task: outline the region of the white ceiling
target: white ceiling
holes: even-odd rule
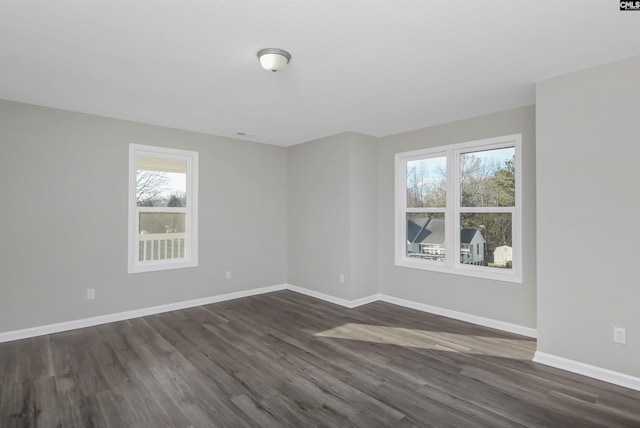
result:
[[[640,54],[640,12],[620,12],[618,0],[425,0],[421,1],[325,0],[107,1],[94,0],[60,1],[0,0],[0,98],[286,146],[346,131],[383,136],[468,117],[534,103],[534,82],[545,78]],[[279,47],[292,53],[292,62],[283,72],[273,73],[261,70],[255,53],[264,47]],[[238,137],[237,132],[247,132],[256,136]]]

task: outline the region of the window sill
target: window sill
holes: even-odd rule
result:
[[[433,262],[424,262],[405,259],[395,260],[395,266],[407,268],[423,270],[449,274],[458,275],[490,280],[522,284],[522,277],[515,271],[509,271],[504,273],[492,272],[496,268],[492,268],[477,266],[458,266],[454,267],[448,266],[443,263]]]
[[[186,268],[197,267],[198,265],[197,261],[188,260],[190,261],[185,261],[170,263],[153,263],[130,266],[128,268],[128,274],[132,274],[139,273],[159,271],[179,269]]]

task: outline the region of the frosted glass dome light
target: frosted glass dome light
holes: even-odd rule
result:
[[[266,48],[259,51],[257,55],[260,61],[261,65],[265,70],[274,72],[279,71],[285,68],[291,59],[291,55],[287,52],[281,49],[273,48]]]

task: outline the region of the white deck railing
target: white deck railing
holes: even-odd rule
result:
[[[185,258],[184,251],[185,233],[157,233],[155,234],[142,234],[138,235],[139,247],[139,261],[163,260]]]

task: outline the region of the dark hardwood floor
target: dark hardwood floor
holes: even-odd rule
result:
[[[640,427],[640,393],[531,362],[536,342],[531,339],[379,302],[351,310],[288,291],[284,291],[51,335],[0,344],[0,427],[271,427],[410,427]]]

